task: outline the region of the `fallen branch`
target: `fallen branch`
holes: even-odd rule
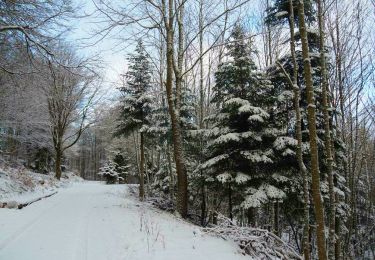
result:
[[[295,250],[280,238],[267,230],[249,227],[241,227],[236,225],[229,219],[221,215],[218,218],[220,224],[213,227],[205,228],[203,230],[204,232],[213,234],[226,240],[231,240],[237,243],[243,251],[243,253],[251,256],[257,259],[290,259],[301,260],[302,258]]]
[[[24,203],[18,205],[18,209],[21,209],[34,203],[41,200],[52,196],[58,193],[56,192],[58,191],[56,191],[52,193],[42,197],[40,197],[31,201]]]

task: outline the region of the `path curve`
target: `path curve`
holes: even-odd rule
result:
[[[84,182],[65,189],[61,189],[58,194],[47,199],[35,203],[21,210],[0,209],[0,260],[139,260],[143,259],[160,260],[204,260],[231,260],[250,259],[238,253],[236,246],[227,241],[201,234],[198,228],[183,221],[167,213],[159,211],[144,204],[140,204],[137,199],[132,197],[129,192],[129,187],[125,185],[106,185],[96,182]]]

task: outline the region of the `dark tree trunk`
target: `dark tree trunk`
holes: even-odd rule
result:
[[[55,175],[56,179],[60,180],[61,178],[62,172],[61,168],[62,160],[62,152],[60,147],[56,147],[55,153],[56,151],[55,160]]]
[[[233,218],[233,209],[232,194],[232,189],[230,184],[229,183],[228,198],[228,203],[229,217],[231,220],[232,222]]]
[[[145,162],[144,143],[144,134],[142,133],[140,133],[140,167],[139,180],[140,184],[139,185],[139,197],[141,201],[143,201],[145,197],[144,188],[144,176]]]
[[[273,206],[274,206],[274,230],[275,234],[279,236],[280,232],[279,221],[279,202],[276,201]]]
[[[248,209],[247,210],[247,214],[248,226],[252,226],[255,227],[256,225],[256,220],[255,213],[256,209],[254,208],[250,208]]]
[[[206,201],[205,186],[206,185],[202,184],[201,191],[202,200],[201,205],[201,225],[203,226],[205,225],[206,213]]]
[[[323,109],[324,119],[325,141],[325,146],[327,165],[327,169],[329,188],[329,217],[328,221],[329,225],[328,242],[328,259],[335,259],[335,242],[336,238],[335,231],[335,210],[336,212],[334,185],[333,166],[334,164],[332,147],[330,119],[329,111],[330,107],[328,100],[328,75],[326,65],[325,49],[324,36],[324,13],[322,0],[318,0],[318,10],[319,32],[320,52],[320,56],[322,80],[322,91]]]

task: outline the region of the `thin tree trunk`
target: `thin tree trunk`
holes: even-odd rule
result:
[[[205,185],[203,184],[201,188],[202,189],[201,192],[201,200],[202,198],[201,207],[201,225],[203,226],[205,225],[206,215],[206,198]]]
[[[319,33],[320,49],[320,56],[322,80],[322,93],[323,109],[324,119],[325,141],[325,148],[327,164],[327,170],[329,186],[329,220],[328,251],[328,259],[334,259],[335,255],[335,203],[333,167],[332,143],[331,138],[331,133],[328,97],[328,78],[326,64],[325,50],[324,37],[323,10],[322,0],[317,0],[318,6]]]
[[[337,240],[335,244],[335,259],[341,259],[341,243],[340,239],[337,239]],[[335,230],[336,234],[339,234],[340,230],[340,223],[341,221],[338,217],[335,221]],[[337,198],[337,195],[336,196]]]
[[[133,135],[134,149],[136,162],[138,174],[140,177],[140,165],[139,160],[138,145],[136,134],[133,131]]]
[[[143,201],[145,197],[144,186],[144,176],[145,162],[144,143],[144,135],[141,131],[140,136],[140,165],[139,180],[140,184],[139,185],[139,197],[141,201]]]
[[[175,191],[174,183],[174,179],[172,165],[172,160],[170,150],[170,146],[167,142],[167,154],[166,154],[168,162],[168,168],[170,180],[169,184],[170,194],[170,199],[173,200],[174,198],[174,189]]]
[[[203,0],[200,0],[199,5],[199,62],[200,66],[199,81],[199,93],[200,97],[199,108],[199,129],[203,129],[204,109],[204,92],[203,85],[204,75],[203,52],[203,35],[204,31],[203,26]],[[201,225],[203,226],[205,224],[206,212],[205,185],[203,173],[201,169],[200,173],[201,177]],[[200,146],[199,150],[200,152],[200,163],[202,163],[203,153],[203,139],[200,135]]]
[[[296,58],[295,41],[294,32],[295,28],[294,23],[294,15],[293,0],[289,0],[289,18],[290,40],[290,48],[293,66],[293,79],[291,80],[289,76],[281,65],[279,64],[285,75],[288,79],[294,93],[294,108],[296,116],[296,127],[297,149],[297,158],[300,171],[303,178],[303,189],[304,211],[304,220],[302,242],[304,257],[305,260],[310,260],[309,230],[309,189],[308,174],[307,169],[303,161],[302,146],[302,131],[301,120],[300,97],[300,89],[298,85],[298,66]]]
[[[279,202],[277,201],[273,204],[274,210],[274,233],[279,236],[280,234],[279,217]]]
[[[311,164],[312,186],[312,194],[314,205],[314,209],[317,226],[317,237],[318,255],[320,260],[324,260],[327,259],[326,248],[324,209],[321,196],[320,185],[320,178],[319,163],[317,142],[316,119],[316,110],[315,105],[314,92],[311,69],[311,64],[309,54],[307,31],[305,22],[304,1],[299,0],[298,3],[299,27],[302,43],[302,51],[304,63],[304,76],[306,85],[308,104],[308,123],[310,144]]]
[[[270,224],[268,230],[276,234],[276,229],[275,218],[276,220],[275,213],[275,202],[272,202],[268,204],[268,210],[270,213],[269,212],[270,218]]]
[[[268,65],[266,66],[274,64],[273,63],[272,54],[272,46],[271,29],[269,24],[267,24],[267,35],[266,39],[267,37],[268,53],[268,58],[269,64],[266,64]],[[269,2],[269,0],[267,0],[266,3],[266,8],[268,9],[270,7]]]
[[[231,184],[229,184],[228,191],[228,211],[230,220],[233,221],[233,209],[232,194],[232,189]]]

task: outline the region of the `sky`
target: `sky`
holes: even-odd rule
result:
[[[126,58],[129,51],[131,51],[129,47],[110,36],[98,41],[91,36],[99,29],[101,25],[96,24],[92,14],[95,10],[95,7],[91,0],[75,0],[72,2],[80,7],[78,15],[82,16],[78,19],[73,19],[69,22],[72,29],[67,35],[66,39],[70,45],[77,49],[78,55],[85,57],[99,56],[100,63],[99,61],[100,70],[103,76],[103,87],[106,91],[110,91],[114,95],[118,94],[115,86],[119,83],[120,75],[127,70],[127,63]]]
[[[104,90],[109,94],[105,95],[111,98],[119,94],[115,86],[119,84],[120,74],[126,72],[127,68],[127,63],[126,59],[127,55],[133,51],[133,47],[127,42],[118,40],[118,36],[124,36],[126,35],[112,33],[105,38],[98,42],[92,38],[96,31],[105,25],[103,24],[98,24],[94,14],[96,9],[92,1],[100,1],[98,0],[73,0],[73,4],[79,6],[77,14],[83,17],[79,19],[72,19],[70,22],[73,29],[68,35],[66,40],[77,49],[79,55],[86,56],[90,56],[99,55],[101,60],[100,65],[102,67],[103,85]],[[251,5],[250,10],[247,10],[252,18],[250,23],[252,23],[259,17],[252,17],[252,16],[257,14],[258,9]],[[113,0],[113,3],[124,3],[124,0]],[[251,2],[258,5],[260,0],[255,0]]]

